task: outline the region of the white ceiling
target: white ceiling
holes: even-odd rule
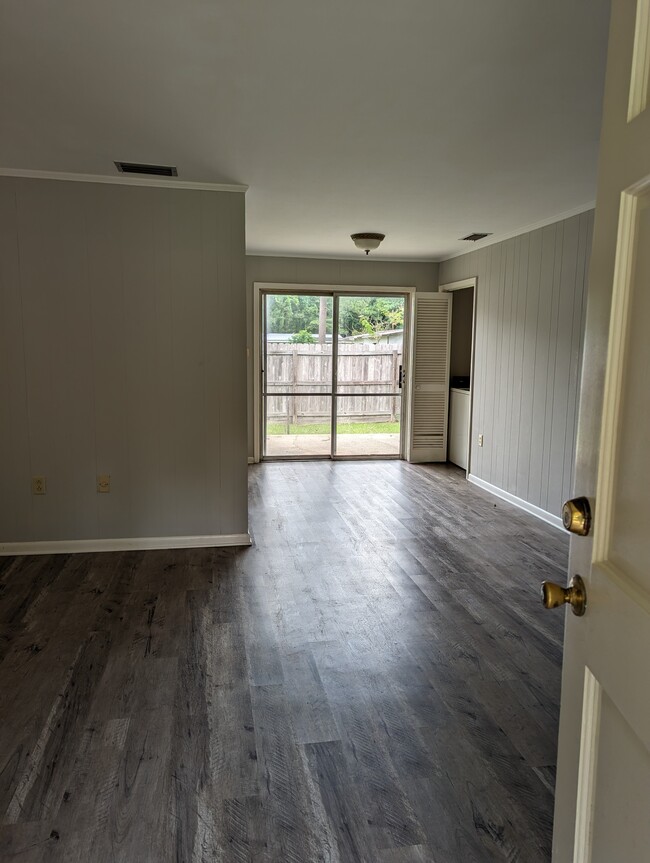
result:
[[[348,234],[363,230],[384,231],[388,237],[374,257],[435,260],[475,246],[457,240],[473,230],[503,235],[590,204],[594,196],[609,0],[240,0],[4,0],[0,8],[0,167],[114,175],[113,160],[175,164],[182,179],[247,184],[247,244],[249,253],[357,257]]]

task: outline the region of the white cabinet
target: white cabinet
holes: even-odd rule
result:
[[[467,469],[468,465],[469,430],[470,406],[470,389],[450,388],[450,401],[448,435],[448,460],[462,468]]]

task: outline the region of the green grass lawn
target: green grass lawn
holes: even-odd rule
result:
[[[378,422],[374,423],[338,423],[337,434],[380,434],[399,433],[401,425],[397,422]],[[268,423],[267,428],[267,435],[307,435],[330,434],[330,423],[310,424],[302,424],[290,425],[288,433],[284,423]]]

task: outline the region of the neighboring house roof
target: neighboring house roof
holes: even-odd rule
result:
[[[282,343],[291,342],[295,334],[291,333],[266,333],[266,341],[270,343]],[[332,334],[326,334],[326,342],[330,342],[332,339]],[[316,342],[318,341],[318,334],[311,334]]]
[[[394,335],[398,334],[403,335],[403,328],[380,331],[374,334],[364,333],[346,337],[345,341],[358,340],[377,339],[386,336]]]
[[[380,331],[374,334],[364,333],[345,337],[341,337],[341,341],[354,341],[375,340],[393,335],[403,335],[403,328]],[[266,341],[270,343],[283,343],[292,341],[294,334],[290,333],[266,333]],[[331,342],[332,338],[332,334],[326,334],[326,342]],[[318,334],[312,334],[313,338],[318,341]]]

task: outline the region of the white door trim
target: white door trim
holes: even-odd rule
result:
[[[416,288],[412,286],[343,285],[331,284],[295,283],[280,283],[254,282],[254,289],[259,292],[282,293],[302,293],[325,294],[346,293],[354,295],[368,295],[372,296],[383,293],[390,294],[416,294]]]

